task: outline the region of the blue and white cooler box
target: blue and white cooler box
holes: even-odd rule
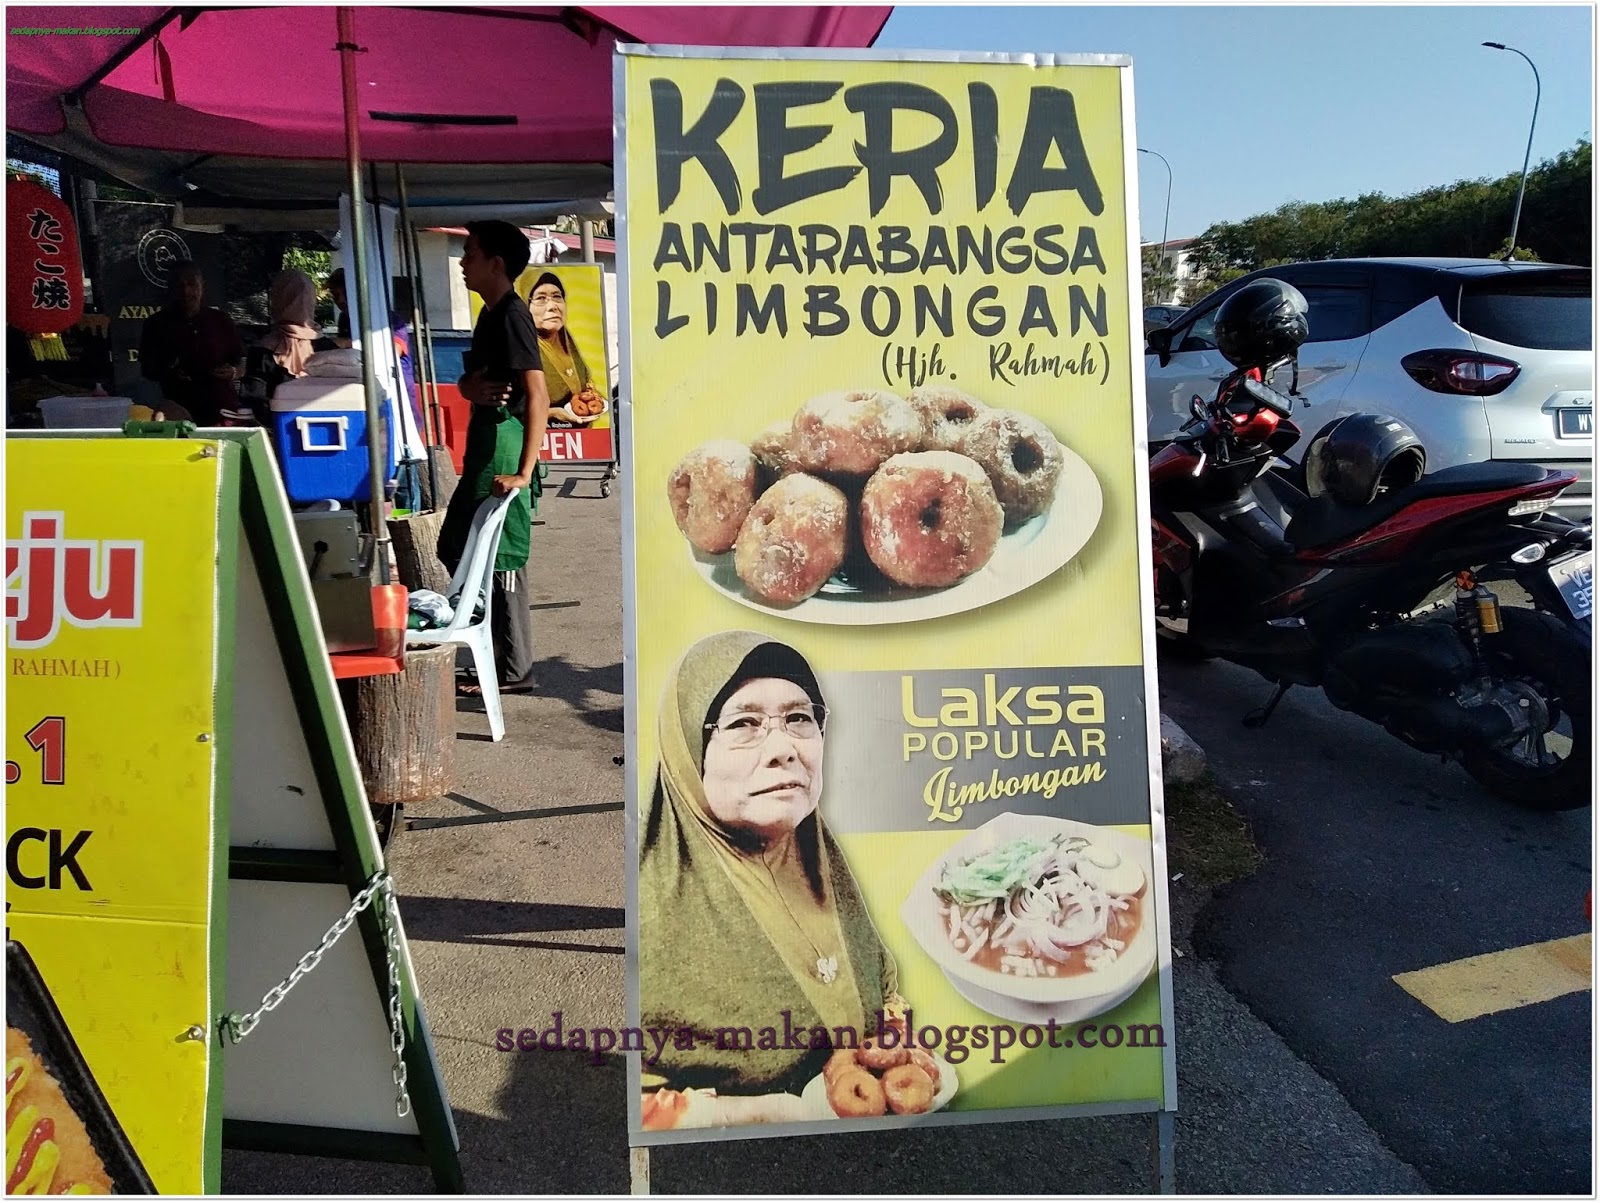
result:
[[[328,499],[344,502],[365,502],[370,496],[368,439],[369,435],[363,381],[331,376],[306,376],[286,381],[276,388],[270,402],[274,441],[280,460],[286,489],[292,502],[305,503]],[[392,430],[377,432],[385,441],[386,484],[395,477],[397,458]],[[393,408],[386,397],[385,412]]]

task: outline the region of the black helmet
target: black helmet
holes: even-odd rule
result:
[[[1367,505],[1382,493],[1396,491],[1419,481],[1426,469],[1425,450],[1410,426],[1388,415],[1353,414],[1328,424],[1313,438],[1304,460],[1307,490],[1311,497],[1327,495],[1340,503],[1354,506]]]
[[[1219,352],[1235,367],[1265,367],[1292,355],[1308,336],[1307,303],[1303,295],[1290,284],[1268,276],[1248,283],[1223,302],[1218,311],[1214,326],[1214,336]]]

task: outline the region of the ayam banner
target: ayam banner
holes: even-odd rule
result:
[[[625,527],[630,879],[630,1138],[633,1144],[1176,1109],[1168,915],[1151,615],[1130,62],[1126,59],[627,49],[618,60],[618,201],[623,223]]]

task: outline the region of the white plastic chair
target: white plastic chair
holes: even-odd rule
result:
[[[493,647],[492,620],[494,566],[510,503],[518,493],[515,489],[504,497],[486,497],[475,513],[463,554],[449,585],[449,595],[455,612],[450,622],[441,628],[406,631],[407,646],[461,644],[470,650],[490,726],[492,742],[499,742],[504,736],[503,714]],[[481,603],[482,618],[473,617]]]

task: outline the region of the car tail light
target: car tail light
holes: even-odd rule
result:
[[[1496,394],[1506,389],[1520,373],[1520,365],[1502,358],[1463,350],[1437,349],[1412,353],[1402,358],[1402,366],[1413,379],[1430,390],[1445,393],[1482,396]]]

